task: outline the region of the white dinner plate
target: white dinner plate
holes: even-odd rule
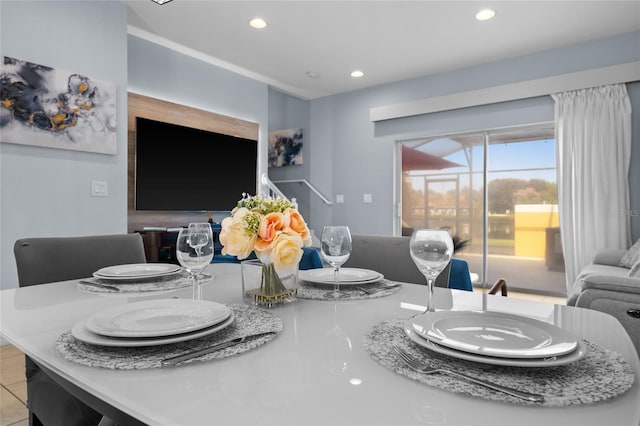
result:
[[[93,276],[98,278],[131,280],[137,278],[149,278],[173,274],[181,271],[181,267],[175,264],[153,263],[141,263],[137,264],[130,264],[118,265],[102,268],[95,272],[94,272]]]
[[[226,319],[231,313],[230,308],[222,304],[204,300],[182,299],[155,299],[121,305],[95,314],[86,320],[86,328],[94,333],[111,337],[154,337],[167,336],[189,332],[209,327]]]
[[[382,274],[378,272],[366,269],[354,268],[340,268],[339,273],[339,277],[340,285],[360,285],[377,282],[385,277]],[[316,269],[303,270],[299,271],[299,278],[304,281],[321,284],[334,284],[334,272],[333,268],[318,268]]]
[[[434,352],[455,358],[475,362],[493,365],[520,367],[552,367],[566,365],[580,360],[586,355],[587,349],[582,341],[578,341],[576,349],[568,354],[546,358],[505,358],[473,354],[468,352],[460,351],[440,345],[422,337],[411,329],[413,320],[408,320],[405,324],[405,330],[410,339],[420,346]]]
[[[233,313],[224,321],[213,326],[199,330],[167,337],[149,338],[114,338],[93,333],[86,328],[86,320],[81,321],[74,326],[71,331],[72,335],[77,339],[83,342],[96,345],[114,347],[140,347],[161,345],[185,341],[205,336],[221,330],[232,324],[234,320],[234,316]]]
[[[498,312],[480,311],[436,311],[413,319],[411,329],[422,337],[443,346],[462,351],[485,356],[511,358],[544,358],[563,355],[574,351],[578,344],[578,340],[565,330],[545,322],[521,316]]]

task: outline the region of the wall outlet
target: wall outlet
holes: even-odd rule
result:
[[[108,193],[108,183],[105,181],[92,181],[91,184],[91,195],[95,197],[107,197]]]
[[[363,197],[363,202],[366,203],[372,203],[372,194],[366,193]]]
[[[336,197],[336,203],[339,204],[345,203],[344,202],[344,195],[342,194],[337,194]]]

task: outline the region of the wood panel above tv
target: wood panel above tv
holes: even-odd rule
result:
[[[145,226],[172,227],[182,226],[195,221],[207,221],[207,214],[199,212],[144,212],[135,210],[135,117],[141,117],[208,131],[244,138],[258,140],[259,127],[258,123],[251,122],[207,111],[129,92],[128,97],[128,232],[134,232],[140,230]]]

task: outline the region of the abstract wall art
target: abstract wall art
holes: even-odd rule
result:
[[[268,157],[269,167],[277,167],[303,164],[302,150],[303,144],[303,128],[297,128],[295,129],[289,129],[270,132],[269,137],[269,148]]]
[[[117,154],[116,109],[116,84],[99,81],[77,73],[69,72],[4,56],[0,65],[0,142],[109,154]]]

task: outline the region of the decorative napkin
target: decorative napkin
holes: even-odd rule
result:
[[[77,285],[78,289],[85,292],[114,294],[125,293],[139,293],[155,291],[162,291],[173,290],[191,286],[192,280],[188,273],[182,272],[182,273],[165,276],[150,278],[145,278],[126,280],[117,280],[92,277],[79,281]],[[199,285],[205,285],[214,278],[209,274],[204,277],[199,279]]]
[[[348,286],[340,286],[339,296],[336,300],[334,296],[333,284],[320,284],[303,281],[302,280],[297,292],[297,297],[302,299],[331,301],[340,300],[349,300],[368,299],[384,297],[388,296],[396,292],[401,288],[401,284],[384,279],[380,281],[372,284],[363,284],[359,286],[350,285]],[[372,294],[369,294],[363,290],[356,287],[362,287]]]
[[[587,348],[587,356],[576,362],[562,366],[542,368],[496,366],[462,360],[432,352],[417,345],[402,331],[404,318],[379,322],[363,339],[364,346],[373,359],[395,372],[425,384],[452,392],[492,400],[524,405],[563,406],[589,404],[611,399],[624,393],[631,387],[635,379],[634,371],[622,356],[589,341],[584,341]],[[442,373],[428,375],[419,373],[409,369],[393,350],[393,345],[398,345],[420,360],[434,367],[445,368],[488,380],[502,385],[544,395],[546,402],[540,403],[530,402],[498,392],[456,377]]]
[[[67,360],[88,366],[112,369],[141,369],[162,367],[161,360],[188,352],[204,348],[216,343],[233,339],[244,335],[265,332],[280,332],[283,328],[282,320],[268,312],[249,305],[235,304],[229,306],[235,315],[235,319],[231,325],[216,333],[188,341],[164,345],[131,348],[99,346],[85,343],[74,338],[69,330],[56,340],[56,350]],[[179,366],[194,362],[199,362],[225,358],[254,349],[274,339],[277,335],[266,335],[183,362]]]

